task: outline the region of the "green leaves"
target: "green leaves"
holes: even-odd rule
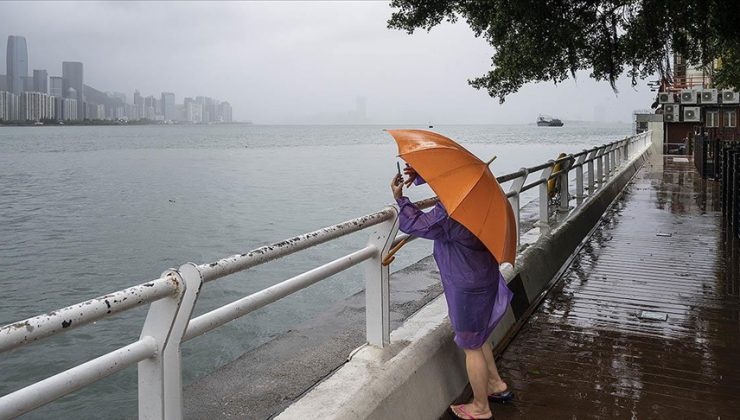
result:
[[[468,80],[473,87],[487,90],[488,94],[503,103],[506,96],[515,92],[526,83],[534,81],[549,81],[560,83],[580,70],[591,70],[591,77],[609,82],[614,90],[617,78],[626,72],[634,83],[655,73],[669,77],[673,52],[680,53],[691,65],[708,64],[720,56],[725,64],[715,75],[716,85],[740,87],[740,2],[716,0],[607,0],[595,1],[540,0],[392,0],[391,5],[395,10],[388,22],[388,27],[412,32],[419,28],[430,30],[443,21],[465,20],[477,36],[483,36],[493,48],[492,69],[485,75]]]

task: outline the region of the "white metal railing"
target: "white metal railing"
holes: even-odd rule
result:
[[[138,364],[138,393],[139,417],[143,419],[182,419],[181,343],[191,339],[349,268],[363,263],[366,293],[366,336],[369,344],[382,347],[390,343],[390,312],[389,267],[381,264],[390,248],[405,238],[412,240],[408,235],[398,235],[398,209],[391,205],[380,211],[208,264],[197,265],[190,263],[166,271],[158,279],[1,327],[0,332],[0,353],[33,343],[43,338],[62,333],[136,307],[151,304],[138,341],[101,356],[6,395],[0,398],[0,419],[23,414],[132,365]],[[615,174],[619,163],[645,151],[649,145],[650,131],[498,177],[500,184],[508,184],[507,196],[512,206],[517,223],[517,240],[520,236],[520,197],[522,193],[539,186],[539,220],[536,225],[542,235],[550,230],[551,209],[547,181],[555,179],[561,184],[559,212],[569,211],[568,175],[575,169],[576,177],[575,203],[579,206]],[[203,284],[271,261],[362,230],[371,231],[367,245],[342,257],[191,319],[192,312]],[[417,202],[419,208],[428,208],[436,204],[436,197]],[[529,175],[539,171],[536,181],[525,184]],[[557,163],[561,169],[552,172]]]

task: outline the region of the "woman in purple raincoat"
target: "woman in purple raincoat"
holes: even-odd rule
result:
[[[474,396],[472,403],[450,406],[452,413],[460,419],[482,419],[493,418],[488,401],[501,402],[510,400],[513,396],[498,373],[488,338],[506,311],[512,295],[499,271],[498,263],[482,242],[461,224],[449,217],[441,203],[437,203],[431,211],[424,213],[402,194],[404,182],[401,175],[397,175],[391,182],[392,191],[400,209],[399,214],[400,230],[414,236],[434,240],[433,254],[439,268],[450,319],[455,334],[454,342],[465,351],[467,372]],[[423,184],[424,180],[407,164],[405,172],[408,176],[406,186]]]

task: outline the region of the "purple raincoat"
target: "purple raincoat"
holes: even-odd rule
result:
[[[400,197],[397,201],[400,208],[399,217],[401,231],[414,236],[434,240],[433,254],[439,268],[444,292],[448,306],[449,316],[455,335],[454,340],[459,347],[467,349],[476,349],[484,344],[504,314],[512,298],[512,294],[499,270],[498,263],[482,242],[460,223],[450,218],[440,202],[429,212],[423,212],[406,197]]]

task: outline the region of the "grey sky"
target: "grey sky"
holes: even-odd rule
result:
[[[618,121],[630,122],[632,110],[648,108],[654,97],[644,81],[634,90],[627,79],[619,80],[619,95],[615,95],[607,83],[595,83],[584,74],[557,87],[550,84],[531,84],[509,97],[504,105],[467,85],[467,79],[483,74],[489,68],[492,51],[483,39],[476,39],[464,22],[442,25],[428,33],[422,31],[412,35],[385,28],[392,10],[386,2],[235,2],[213,3],[181,2],[145,3],[115,2],[111,3],[1,2],[0,7],[0,73],[4,73],[7,35],[25,35],[29,50],[29,69],[47,69],[50,76],[61,75],[61,61],[83,61],[86,84],[104,91],[124,91],[130,103],[136,87],[145,95],[159,96],[162,91],[175,92],[178,104],[187,96],[206,95],[231,102],[235,119],[266,123],[324,123],[347,122],[359,96],[366,97],[368,122],[397,124],[452,123],[531,123],[540,112],[566,119]]]

